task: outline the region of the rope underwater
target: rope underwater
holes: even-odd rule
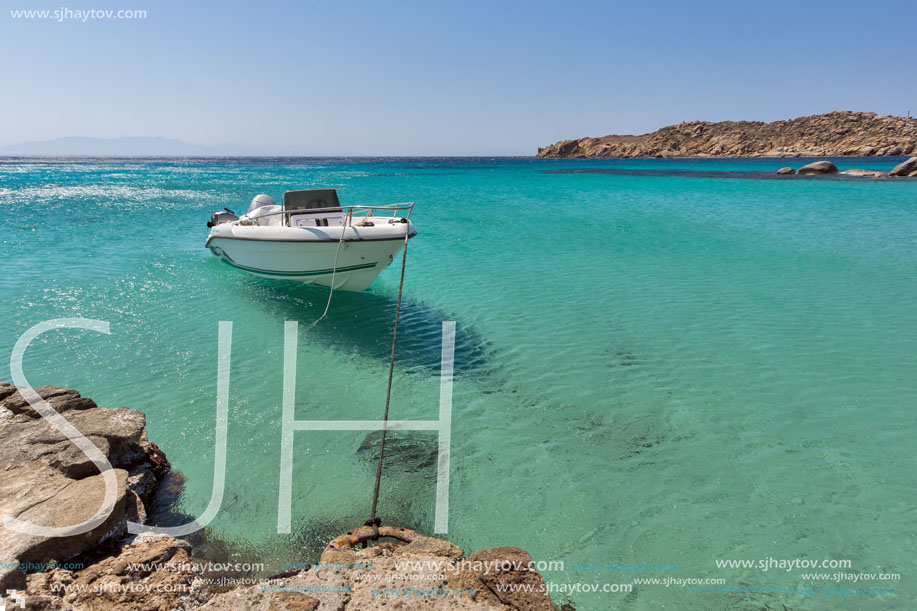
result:
[[[376,470],[370,518],[363,524],[373,528],[373,534],[370,540],[376,540],[380,537],[379,530],[381,519],[376,516],[377,510],[388,425],[391,394],[393,380],[394,364],[401,307],[408,245],[410,234],[410,224],[405,221],[405,234],[400,277],[393,333],[392,346],[390,358],[385,407],[383,418],[382,438],[380,448],[380,452]],[[341,246],[344,242],[344,232],[342,232],[335,255],[329,295],[323,314],[309,325],[306,330],[313,328],[327,315],[335,288],[334,283]],[[367,543],[365,541],[362,546],[366,547]]]
[[[400,313],[410,227],[409,223],[405,223],[405,237],[398,294],[393,332],[392,346],[389,367],[386,398],[383,419],[383,426],[379,457],[376,471],[370,518],[364,524],[373,528],[373,540],[379,539],[379,527],[382,521],[376,516],[380,487],[382,470],[388,426],[389,413],[395,355],[400,317]]]

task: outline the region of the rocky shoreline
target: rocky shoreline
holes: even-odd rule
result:
[[[399,540],[384,539],[364,549],[338,543],[352,539],[347,532],[326,548],[320,561],[269,579],[224,578],[233,571],[248,572],[248,567],[221,567],[195,556],[189,542],[162,535],[128,535],[127,520],[145,523],[156,494],[170,475],[170,466],[163,452],[147,438],[144,413],[127,408],[105,409],[71,389],[47,386],[35,389],[44,400],[89,439],[111,461],[118,489],[113,511],[99,525],[85,533],[71,536],[42,536],[17,532],[4,523],[0,528],[0,594],[8,591],[7,607],[49,611],[85,611],[102,609],[149,610],[180,610],[281,609],[313,611],[405,608],[496,611],[525,610],[554,611],[541,574],[528,566],[532,559],[524,550],[507,546],[484,550],[468,555],[450,542],[414,533]],[[102,504],[105,488],[102,475],[86,455],[41,417],[12,385],[0,381],[0,514],[47,527],[77,524],[91,518]]]
[[[917,153],[917,118],[885,116],[870,112],[842,111],[772,122],[732,121],[717,122],[693,121],[665,127],[649,134],[637,135],[610,135],[602,137],[565,140],[538,149],[537,158],[656,158],[689,157],[809,157],[878,156],[905,156]]]
[[[791,167],[782,167],[775,172],[779,175],[811,175],[838,174],[862,178],[875,178],[904,177],[913,178],[917,177],[917,156],[911,158],[895,166],[888,172],[854,168],[840,172],[834,163],[824,160],[811,163],[804,165],[797,170]]]

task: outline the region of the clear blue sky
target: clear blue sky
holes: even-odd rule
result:
[[[846,2],[753,3],[749,2],[527,2],[506,0],[447,2],[276,1],[68,0],[4,0],[0,23],[0,145],[67,136],[162,136],[202,144],[235,143],[267,153],[325,155],[468,155],[535,154],[536,147],[564,138],[613,133],[641,133],[684,120],[777,119],[844,109],[894,114],[917,113],[917,80],[913,61],[917,54],[917,19],[907,7]],[[9,9],[59,9],[62,5],[72,9],[146,9],[146,20],[53,21],[12,19]]]

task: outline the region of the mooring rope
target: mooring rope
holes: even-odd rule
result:
[[[346,226],[342,226],[342,231],[340,239],[338,243],[333,266],[330,290],[329,294],[323,314],[309,325],[305,330],[308,330],[312,328],[325,318],[329,310],[335,287],[335,280],[339,254],[345,237]]]
[[[380,487],[386,439],[388,428],[388,422],[395,356],[400,315],[407,252],[410,228],[410,224],[405,220],[405,237],[398,294],[395,317],[387,386],[387,390],[383,420],[382,438],[376,472],[370,519],[366,521],[365,525],[374,527],[374,537],[378,538],[378,527],[381,523],[380,519],[376,516]]]

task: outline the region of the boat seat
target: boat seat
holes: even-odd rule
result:
[[[290,227],[316,227],[339,226],[343,224],[344,215],[341,213],[329,213],[325,214],[296,214],[290,215]]]

